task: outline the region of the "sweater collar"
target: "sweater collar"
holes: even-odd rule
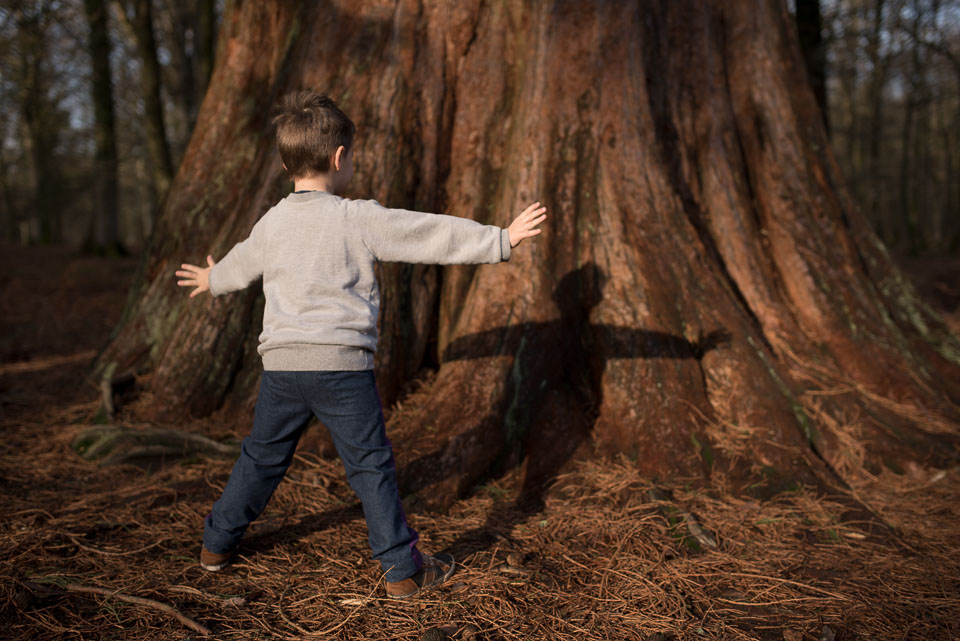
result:
[[[315,191],[307,191],[300,193],[292,192],[284,199],[293,203],[303,203],[330,197],[337,198],[341,197],[326,191],[317,190]]]

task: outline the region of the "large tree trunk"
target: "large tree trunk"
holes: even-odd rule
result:
[[[256,346],[263,300],[257,288],[218,299],[188,299],[172,275],[181,261],[223,256],[288,188],[269,126],[269,107],[285,91],[306,86],[329,94],[358,122],[356,177],[349,196],[373,197],[388,205],[454,214],[505,226],[526,202],[541,200],[551,212],[543,234],[519,247],[507,265],[437,267],[384,264],[378,267],[383,301],[376,369],[384,403],[392,404],[416,372],[436,366],[390,415],[390,428],[408,489],[432,484],[440,497],[464,491],[482,477],[521,463],[530,488],[552,477],[570,457],[624,453],[655,477],[720,473],[791,481],[858,482],[866,472],[919,460],[936,464],[957,456],[960,386],[960,343],[899,273],[840,182],[785,3],[771,1],[627,3],[400,2],[348,3],[315,9],[312,4],[239,2],[224,18],[219,57],[191,144],[158,224],[143,269],[118,333],[96,362],[145,371],[157,420],[251,409],[260,369]]]

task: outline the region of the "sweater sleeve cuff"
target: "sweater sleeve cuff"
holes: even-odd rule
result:
[[[214,267],[210,269],[208,276],[208,288],[211,296],[215,297],[223,293],[215,288],[215,275],[217,271],[216,269],[217,265],[214,265]]]
[[[501,254],[501,262],[505,261],[509,261],[511,253],[511,247],[508,229],[505,228],[501,230],[500,242]]]

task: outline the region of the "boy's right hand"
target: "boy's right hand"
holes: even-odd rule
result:
[[[511,247],[515,247],[524,239],[541,233],[542,229],[535,229],[546,217],[546,207],[539,207],[540,202],[536,202],[526,208],[510,225],[508,229]]]
[[[176,271],[176,276],[187,279],[178,281],[178,286],[187,287],[193,286],[197,288],[190,293],[190,297],[194,297],[206,291],[209,291],[209,273],[211,268],[216,264],[211,255],[207,256],[208,267],[204,268],[188,264],[182,264],[183,271]]]

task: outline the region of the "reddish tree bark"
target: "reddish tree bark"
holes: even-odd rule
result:
[[[357,122],[356,177],[348,197],[374,197],[390,206],[451,213],[504,227],[525,203],[540,199],[552,212],[542,236],[519,247],[507,265],[437,267],[383,264],[378,267],[382,301],[376,370],[384,403],[391,406],[416,374],[424,381],[391,412],[389,427],[408,490],[428,486],[451,498],[485,476],[521,463],[530,489],[550,478],[572,457],[625,454],[652,476],[727,474],[789,481],[858,483],[864,472],[918,461],[936,465],[957,457],[960,386],[960,342],[918,297],[854,205],[834,163],[786,6],[776,1],[625,3],[399,2],[315,7],[311,4],[237,2],[225,17],[215,70],[186,156],[168,198],[123,321],[96,366],[137,367],[154,400],[145,407],[158,420],[250,410],[261,369],[255,350],[263,301],[257,289],[220,298],[187,299],[172,275],[181,261],[222,256],[288,188],[267,119],[274,99],[290,89],[309,88],[328,93]]]

